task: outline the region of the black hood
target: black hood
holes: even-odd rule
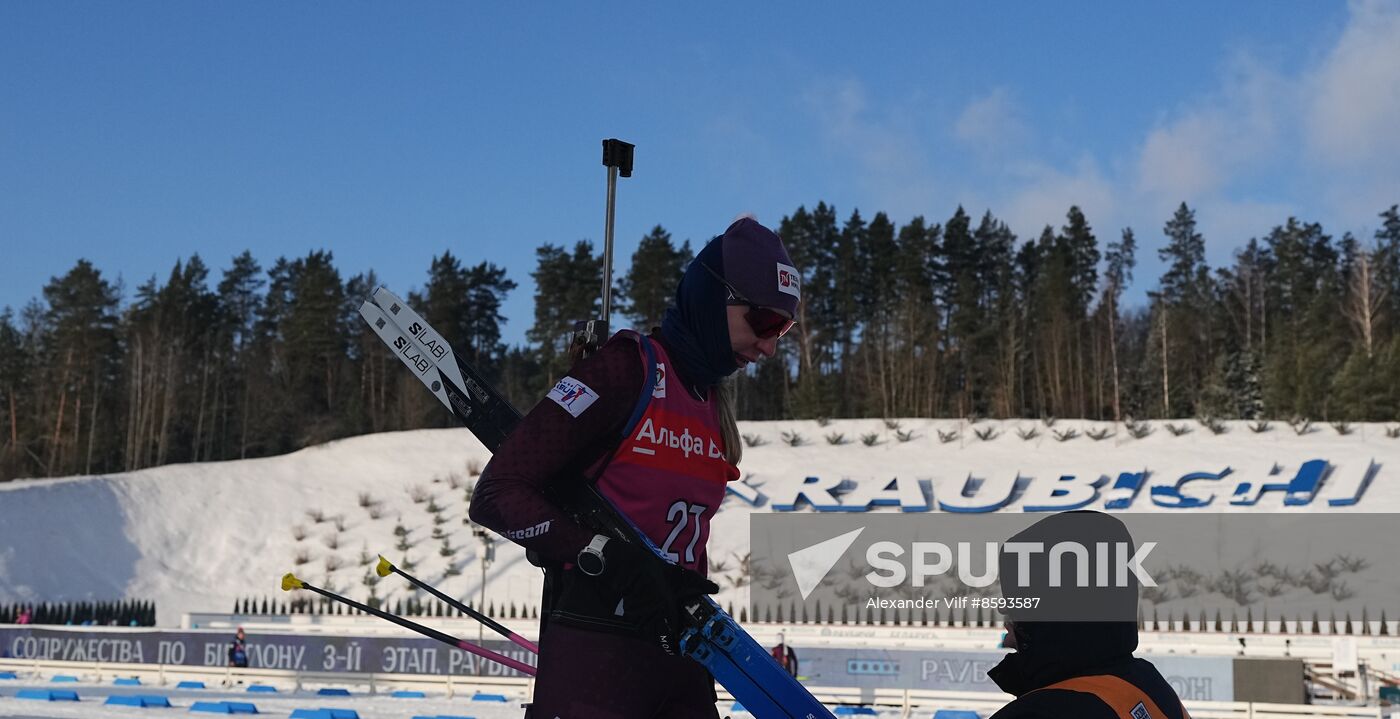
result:
[[[1016,557],[1003,550],[999,575],[1003,597],[1035,597],[1040,600],[1035,609],[1010,611],[1017,649],[989,672],[989,677],[1006,692],[1017,696],[1070,677],[1101,672],[1097,670],[1130,660],[1137,646],[1137,580],[1129,571],[1125,586],[1091,587],[1073,586],[1068,580],[1055,587],[1050,580],[1050,566],[1043,552],[1030,562],[1027,586],[1017,584]],[[1125,543],[1130,554],[1133,550],[1133,540],[1125,525],[1113,516],[1097,512],[1079,511],[1050,515],[1011,538],[1008,542],[1040,543],[1046,550],[1060,542],[1071,541],[1090,547],[1097,543]],[[1097,576],[1099,558],[1091,551],[1087,558],[1087,575]],[[1060,566],[1066,579],[1075,575],[1073,560]]]

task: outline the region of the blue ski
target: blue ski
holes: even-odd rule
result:
[[[518,411],[497,391],[469,366],[426,321],[386,288],[378,288],[359,312],[375,333],[454,416],[466,425],[488,450],[494,451],[522,418]],[[748,712],[761,719],[833,719],[833,715],[794,678],[728,614],[707,595],[685,608],[690,624],[680,638],[681,653],[702,664]],[[601,494],[591,491],[581,494],[577,508],[582,520],[623,540],[644,544],[662,561],[667,561],[655,544]]]

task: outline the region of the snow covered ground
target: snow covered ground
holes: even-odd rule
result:
[[[476,599],[480,585],[479,542],[463,522],[473,473],[489,460],[488,452],[464,429],[378,434],[347,439],[273,458],[169,466],[115,475],[10,482],[0,486],[0,601],[155,598],[161,625],[177,625],[186,611],[230,612],[239,596],[281,596],[277,582],[286,571],[362,599],[370,591],[363,582],[377,553],[416,564],[415,573],[454,595]],[[799,421],[743,423],[741,431],[762,441],[744,451],[744,482],[770,498],[754,506],[734,495],[727,498],[712,526],[711,558],[731,566],[748,550],[748,513],[772,511],[772,500],[810,477],[851,480],[862,493],[882,489],[892,480],[925,480],[934,502],[958,498],[969,475],[991,483],[1029,478],[1031,484],[1000,511],[1017,512],[1062,475],[1108,474],[1149,470],[1149,484],[1169,484],[1187,473],[1232,471],[1214,490],[1221,495],[1206,511],[1281,512],[1400,512],[1400,438],[1389,437],[1384,425],[1354,425],[1348,435],[1324,424],[1301,436],[1282,422],[1259,434],[1236,422],[1218,436],[1192,421],[1177,422],[1191,431],[1176,437],[1160,422],[1141,440],[1112,424],[1062,419],[1053,428],[1034,421],[983,422],[907,419],[895,429],[880,420]],[[1303,462],[1323,458],[1333,467],[1316,501],[1304,507],[1285,507],[1282,492],[1267,493],[1255,507],[1231,507],[1226,500],[1237,481],[1287,480]],[[540,591],[540,575],[514,546],[501,541],[488,574],[488,602],[534,604]],[[393,600],[408,595],[408,585],[391,577],[376,588],[379,597]],[[1372,479],[1355,506],[1329,506],[1326,499],[1354,496],[1368,470]],[[1181,512],[1152,505],[1144,487],[1130,511]],[[743,604],[745,595],[723,582],[722,603]],[[397,550],[399,525],[408,530],[409,550]],[[1097,429],[1115,433],[1099,442],[1086,436]],[[445,522],[436,526],[432,507]],[[861,438],[876,435],[870,447]]]

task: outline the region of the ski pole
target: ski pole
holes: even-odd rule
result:
[[[445,594],[432,586],[397,567],[381,555],[376,570],[379,577],[386,577],[392,573],[398,574],[414,585],[426,591],[454,608],[459,610],[516,644],[536,654],[539,652],[537,645],[514,632],[507,627],[465,604]]]
[[[514,669],[529,676],[536,676],[536,668],[528,664],[466,641],[458,639],[438,630],[416,623],[393,614],[358,602],[325,589],[307,583],[299,579],[292,573],[288,573],[282,578],[281,585],[283,591],[291,591],[295,589],[305,589],[321,595],[327,598],[347,605],[448,645]]]

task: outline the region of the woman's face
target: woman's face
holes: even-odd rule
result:
[[[741,371],[749,364],[771,356],[775,353],[778,338],[761,339],[757,337],[745,317],[748,307],[740,305],[731,305],[726,307],[730,340],[736,363]]]

